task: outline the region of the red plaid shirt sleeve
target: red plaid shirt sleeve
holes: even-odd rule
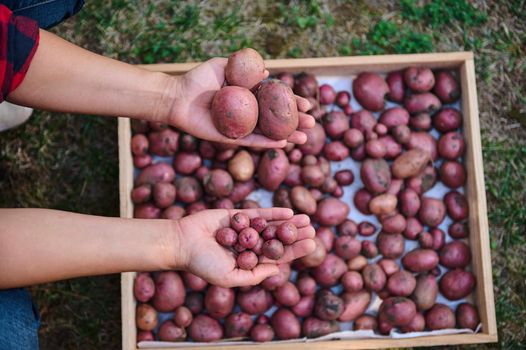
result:
[[[9,8],[0,3],[0,83],[1,87],[0,92],[0,102],[4,101],[10,92],[16,89],[24,79],[39,42],[39,28],[37,22],[29,18],[21,16],[14,16]]]

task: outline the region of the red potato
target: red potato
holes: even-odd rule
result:
[[[419,218],[422,224],[426,225],[430,227],[436,227],[444,220],[446,212],[446,208],[443,201],[435,198],[427,197],[422,197],[421,202],[421,206],[419,212]]]
[[[274,191],[273,200],[273,205],[276,207],[293,208],[292,201],[291,203],[290,193],[288,189],[286,188],[279,188],[275,193]]]
[[[350,236],[340,236],[335,239],[334,245],[334,250],[337,256],[345,260],[348,260],[356,256],[360,253],[361,249],[361,245],[360,241]]]
[[[225,336],[227,338],[243,338],[248,336],[251,329],[254,323],[250,315],[246,313],[240,312],[231,314],[224,320]]]
[[[283,243],[276,239],[271,239],[264,242],[262,248],[262,252],[264,256],[270,259],[277,260],[278,260],[283,256],[284,252],[284,248]]]
[[[376,243],[378,247],[379,253],[386,258],[395,259],[401,256],[404,252],[405,242],[404,238],[401,234],[395,233],[397,234],[389,234],[382,232],[376,237]]]
[[[347,219],[345,221],[340,224],[337,228],[337,232],[342,236],[356,236],[358,232],[358,226],[353,220]]]
[[[179,152],[176,156],[173,163],[176,173],[184,175],[189,175],[195,172],[202,164],[201,158],[198,153],[194,152]]]
[[[323,290],[318,293],[316,299],[314,309],[314,313],[319,319],[330,321],[338,319],[342,313],[344,309],[344,303],[342,299],[329,290]]]
[[[292,187],[297,186],[301,186],[303,183],[301,176],[301,172],[302,168],[299,165],[295,164],[291,164],[290,163],[289,168],[287,175],[283,182],[286,185]]]
[[[169,183],[156,183],[153,187],[153,198],[155,205],[159,208],[163,209],[168,207],[172,205],[176,198],[176,188],[173,184]]]
[[[362,276],[359,272],[355,271],[347,271],[342,276],[340,281],[343,287],[346,292],[356,292],[362,290],[364,285]]]
[[[260,217],[255,217],[250,220],[250,227],[251,227],[257,231],[259,233],[261,233],[268,225],[267,221],[264,218]]]
[[[327,226],[334,226],[338,225],[344,221],[347,217],[350,211],[350,207],[345,203],[335,198],[328,197],[322,200],[318,203],[316,212],[314,216],[317,221],[320,225]]]
[[[388,277],[399,271],[400,271],[400,267],[396,261],[397,260],[391,259],[382,258],[378,263],[384,272]]]
[[[441,157],[450,160],[455,160],[458,158],[463,156],[465,152],[465,142],[464,138],[462,134],[458,132],[451,131],[451,132],[446,133],[439,138],[438,145],[438,152]]]
[[[404,106],[410,114],[416,114],[424,112],[428,113],[433,114],[441,108],[441,103],[439,99],[433,94],[429,92],[422,93],[411,94],[406,97],[404,101]]]
[[[338,320],[341,322],[347,322],[356,320],[359,317],[364,314],[368,307],[371,301],[371,294],[364,290],[360,290],[362,291],[347,293],[343,293],[342,297],[344,304],[343,312],[341,314]]]
[[[357,101],[366,109],[372,111],[381,111],[384,107],[386,95],[389,93],[389,86],[381,76],[375,73],[366,72],[362,72],[354,79],[352,84],[353,90],[353,94]]]
[[[189,328],[189,334],[192,339],[196,342],[211,342],[219,340],[223,338],[224,331],[221,324],[216,320],[207,315],[201,314],[195,317],[192,323]]]
[[[405,255],[402,259],[402,263],[404,268],[412,272],[423,272],[431,270],[436,267],[439,261],[439,256],[435,251],[428,249],[424,249],[416,248]]]
[[[309,275],[300,275],[297,280],[296,283],[298,289],[301,295],[306,296],[314,295],[316,291],[317,286],[316,285],[316,281]]]
[[[408,143],[410,141],[411,135],[411,131],[408,126],[404,125],[398,125],[393,128],[391,132],[395,141],[399,143],[404,145]]]
[[[175,171],[168,163],[160,162],[149,166],[143,169],[139,175],[136,180],[136,186],[147,184],[153,185],[158,182],[172,182],[175,177]]]
[[[263,255],[263,249],[262,251],[263,245],[265,241],[262,237],[259,237],[257,244],[252,248],[252,251],[258,256]]]
[[[137,333],[137,343],[139,343],[143,341],[153,341],[155,340],[154,335],[152,331],[140,331],[140,329]]]
[[[274,336],[274,332],[272,328],[272,327],[267,324],[258,324],[254,326],[250,332],[250,336],[253,341],[258,342],[268,342],[273,340]]]
[[[272,305],[273,300],[271,294],[259,286],[253,286],[250,290],[246,291],[239,291],[237,294],[237,303],[240,307],[242,311],[252,315],[261,314],[267,311]]]
[[[351,271],[361,271],[368,263],[367,258],[366,258],[362,255],[358,255],[347,262],[348,269]]]
[[[432,126],[432,121],[431,117],[428,113],[422,112],[424,113],[419,113],[414,116],[410,118],[409,125],[413,131],[427,131],[431,130]]]
[[[381,218],[382,231],[389,234],[398,234],[403,232],[406,228],[407,224],[406,220],[403,215],[399,214],[395,214],[390,216],[385,216]]]
[[[149,155],[144,155],[142,156],[134,156],[133,159],[133,163],[134,167],[141,169],[142,169],[152,164],[152,157]]]
[[[178,200],[184,203],[192,203],[198,201],[203,196],[203,191],[201,185],[195,178],[191,177],[180,177],[175,182],[177,197]]]
[[[230,223],[230,227],[237,232],[240,232],[245,229],[250,227],[250,218],[246,214],[239,212],[231,216]]]
[[[366,258],[371,259],[375,258],[378,254],[378,249],[375,243],[371,241],[362,241],[361,244],[361,254],[366,257]]]
[[[255,166],[250,153],[245,150],[239,150],[233,157],[228,160],[228,171],[234,179],[234,180],[242,182],[250,180],[253,176],[255,171]]]
[[[220,143],[216,146],[218,149],[218,151],[215,157],[214,163],[213,164],[213,168],[222,169],[227,169],[227,165],[226,162],[233,157],[236,151],[237,145],[236,148],[227,148],[223,149]]]
[[[202,140],[199,145],[199,153],[203,159],[212,159],[216,156],[217,151],[213,143],[209,141],[203,140]]]
[[[469,207],[466,198],[463,194],[456,191],[449,191],[444,197],[444,202],[446,207],[447,213],[453,221],[461,221],[467,219],[469,216]]]
[[[222,169],[213,169],[203,177],[203,185],[205,192],[212,196],[217,197],[226,197],[231,194],[234,184],[233,180],[230,174],[226,171]]]
[[[389,88],[389,91],[386,97],[389,101],[400,103],[403,102],[405,95],[405,91],[406,89],[404,80],[403,71],[393,71],[388,74],[386,78],[386,82]]]
[[[457,239],[467,238],[469,234],[469,230],[467,224],[468,223],[460,222],[456,222],[452,224],[451,224],[448,229],[448,233],[452,238]]]
[[[458,328],[468,328],[472,330],[476,329],[480,323],[480,319],[476,307],[469,303],[463,303],[458,305],[456,311],[456,320]]]
[[[207,310],[211,317],[213,317],[217,319],[226,317],[233,310],[234,304],[235,294],[233,289],[229,288],[225,288],[213,285],[211,285],[208,289],[205,296],[204,303]]]
[[[286,283],[278,287],[274,290],[273,295],[276,301],[282,306],[287,306],[291,307],[295,305],[300,301],[301,297],[299,292],[295,285],[292,282],[288,281]]]
[[[360,175],[361,179],[364,184],[365,188],[374,194],[380,194],[387,191],[389,187],[391,180],[391,171],[387,162],[383,159],[369,159],[371,158],[365,160],[362,164],[360,171]]]
[[[233,85],[243,87],[247,89],[252,89],[265,78],[266,72],[263,58],[261,56],[257,51],[251,48],[245,48],[235,52],[229,56],[227,64],[225,68],[225,78],[229,85]]]
[[[301,150],[297,148],[295,148],[288,152],[289,162],[292,164],[299,164],[301,161],[303,157],[303,154]]]
[[[173,271],[165,271],[158,274],[155,279],[155,293],[152,300],[153,305],[159,312],[167,312],[172,311],[179,306],[183,305],[186,293],[183,282],[179,274]]]
[[[440,99],[444,103],[448,104],[452,103],[456,101],[460,98],[460,87],[457,81],[450,72],[446,71],[439,71],[435,73],[435,78],[436,82],[433,91]]]
[[[331,228],[329,227],[320,226],[316,231],[316,238],[320,239],[327,251],[328,252],[332,250],[334,244],[335,236],[335,235]],[[347,221],[343,221],[345,222],[341,224],[343,224]]]
[[[316,201],[312,195],[309,190],[304,187],[300,186],[295,186],[291,191],[290,195],[290,199],[293,206],[300,212],[308,215],[312,215],[316,212],[317,206]]]
[[[423,314],[417,312],[414,317],[410,322],[410,323],[404,326],[400,327],[400,331],[404,333],[413,332],[420,332],[424,331],[425,327],[425,318]]]
[[[452,241],[445,244],[440,251],[440,264],[446,267],[451,269],[456,268],[465,268],[470,263],[471,259],[471,254],[469,246],[465,243],[461,241]]]
[[[437,180],[437,172],[433,165],[427,165],[421,173],[413,177],[409,178],[405,180],[405,187],[412,189],[419,194],[425,193],[432,188],[435,184]]]
[[[432,237],[432,246],[431,248],[436,251],[440,250],[444,245],[445,243],[445,234],[442,230],[437,228],[430,229],[430,233]]]
[[[289,264],[287,263],[283,263],[285,264],[279,264],[278,266],[279,270],[279,274],[266,278],[261,284],[261,286],[266,290],[267,290],[271,291],[280,286],[284,284],[289,278],[291,274],[291,269]]]
[[[194,202],[189,205],[186,208],[188,216],[204,210],[209,209],[209,205],[206,203],[202,201],[197,201],[199,202]]]
[[[208,167],[204,166],[200,166],[195,172],[194,176],[198,181],[202,182],[202,181],[204,177],[210,170]]]
[[[143,156],[147,154],[148,153],[149,143],[148,138],[143,134],[135,134],[131,139],[131,150],[133,155],[138,156]]]
[[[326,105],[334,103],[334,102],[336,98],[336,92],[332,86],[328,84],[324,84],[319,87],[319,103],[322,105]]]
[[[145,331],[150,331],[157,327],[158,323],[158,317],[157,312],[151,305],[147,304],[138,304],[136,311],[136,324],[138,329]]]
[[[372,236],[376,231],[376,226],[371,223],[367,221],[362,221],[358,226],[358,231],[361,236],[367,236],[365,237]]]
[[[288,309],[281,308],[274,312],[271,318],[271,325],[275,332],[277,338],[281,340],[293,339],[298,338],[301,334],[301,326],[300,322],[296,316]]]
[[[389,292],[392,296],[401,296],[406,297],[410,296],[413,292],[416,286],[416,280],[414,276],[410,272],[403,270],[396,272],[389,277],[387,281],[386,287]]]
[[[183,279],[184,283],[184,285],[188,288],[193,291],[203,291],[208,285],[209,284],[205,280],[198,276],[190,272],[186,271],[181,271],[181,275]]]
[[[369,209],[369,204],[373,196],[366,188],[361,188],[355,193],[354,197],[353,202],[356,208],[363,214],[369,215],[371,213]]]
[[[162,341],[169,341],[173,342],[182,341],[186,339],[186,332],[184,328],[178,326],[171,320],[167,320],[162,323],[157,333],[157,337]]]
[[[180,134],[177,132],[169,128],[167,128],[160,131],[154,132],[150,132],[148,136],[149,145],[149,149],[150,153],[160,156],[173,156],[178,149],[179,138]]]
[[[240,269],[247,270],[251,270],[257,266],[258,262],[258,257],[255,252],[246,250],[240,253],[237,258],[236,261]]]
[[[308,317],[303,321],[302,326],[302,336],[309,338],[315,338],[323,336],[332,333],[340,331],[340,327],[337,321],[329,321],[321,320],[317,318],[313,317]]]
[[[347,266],[343,260],[337,256],[333,254],[327,254],[324,261],[320,265],[316,267],[312,270],[312,277],[317,281],[320,286],[325,287],[331,287],[337,284],[342,275],[347,271]]]
[[[433,87],[435,83],[435,78],[431,69],[424,67],[410,67],[404,70],[404,81],[407,86],[414,92],[425,92],[430,91]]]
[[[256,245],[259,238],[259,235],[257,231],[251,227],[246,227],[240,231],[238,237],[238,241],[244,248],[251,249]]]
[[[414,217],[418,212],[420,208],[421,204],[420,199],[417,192],[409,188],[402,191],[399,196],[399,200],[401,213],[407,217]]]
[[[276,78],[282,81],[287,84],[290,88],[293,88],[294,86],[294,77],[291,73],[285,72],[281,72],[276,75]]]
[[[329,138],[335,139],[339,139],[344,135],[345,131],[349,129],[349,118],[342,112],[335,110],[325,115],[322,119],[322,123],[326,133]]]
[[[188,152],[192,152],[197,151],[199,142],[198,143],[198,139],[193,136],[189,134],[182,134],[180,137],[180,142],[179,147],[180,145],[180,150]]]
[[[354,322],[353,326],[353,330],[357,331],[358,330],[371,330],[376,331],[378,327],[377,323],[376,318],[370,315],[364,314],[356,319]]]
[[[362,276],[364,281],[364,285],[367,290],[377,292],[384,288],[386,281],[386,276],[382,268],[377,264],[371,264],[364,267],[362,271]]]
[[[358,130],[363,133],[367,133],[372,132],[374,126],[378,123],[375,117],[372,113],[365,109],[363,109],[351,115],[351,120],[350,127]]]
[[[417,277],[416,285],[411,297],[414,302],[419,310],[424,311],[430,309],[435,303],[437,298],[438,292],[438,285],[434,276],[430,274],[422,274]]]
[[[401,144],[396,141],[393,137],[389,135],[386,135],[379,138],[378,141],[382,143],[385,147],[386,151],[384,157],[387,159],[394,159],[399,156],[402,152],[402,148]]]
[[[424,231],[419,234],[418,237],[419,246],[422,248],[429,249],[433,249],[433,236],[430,234],[432,233],[426,232]]]
[[[315,299],[314,295],[309,295],[307,296],[303,296],[298,303],[294,305],[291,309],[296,316],[301,317],[308,317],[312,315],[314,308],[315,303]]]
[[[421,232],[423,232],[423,227],[419,220],[415,218],[411,217],[410,217],[406,219],[406,227],[404,231],[403,232],[404,237],[411,240],[416,240]]]
[[[440,132],[444,133],[455,130],[462,126],[462,117],[461,113],[456,109],[447,107],[442,109],[434,115],[433,120],[433,126]]]
[[[250,134],[254,129],[258,121],[258,103],[255,96],[247,88],[236,86],[225,86],[215,93],[211,106],[212,120],[217,130],[226,137],[233,139],[241,138]]]
[[[298,235],[298,231],[296,226],[290,222],[284,222],[277,227],[276,234],[277,238],[285,245],[289,245],[293,243],[297,240]]]
[[[257,91],[256,95],[259,108],[259,116],[258,125],[263,135],[275,140],[280,140],[287,139],[297,129],[299,121],[298,111],[294,94],[290,88],[286,84],[279,80],[275,79],[269,79],[262,82]]]
[[[342,186],[346,186],[351,185],[354,181],[354,175],[352,171],[351,170],[343,169],[345,170],[340,170],[335,173],[334,178],[338,184],[338,185]]]
[[[365,143],[365,151],[368,156],[372,158],[382,158],[386,156],[387,150],[386,146],[383,142],[378,139],[372,139],[374,140],[370,140]]]
[[[426,132],[418,131],[420,132],[412,132],[409,142],[407,145],[408,149],[412,150],[417,149],[421,149],[427,152],[430,156],[431,160],[436,161],[438,157],[437,140],[430,134]]]
[[[332,194],[337,190],[338,186],[337,182],[331,177],[326,177],[323,183],[320,188],[321,191],[325,193],[329,193]]]
[[[407,125],[409,121],[409,113],[402,107],[393,107],[387,109],[382,113],[378,122],[384,125],[390,130],[397,126],[402,125]]]
[[[259,183],[266,189],[270,191],[275,191],[287,176],[289,167],[289,161],[282,149],[271,149],[265,152],[259,164],[257,172]]]
[[[365,147],[364,145],[360,145],[360,146],[356,148],[351,150],[350,155],[353,160],[358,161],[363,161],[366,157]]]
[[[300,96],[305,97],[316,97],[318,90],[318,83],[314,75],[306,73],[300,73],[296,78],[294,82],[294,93]]]
[[[326,144],[323,151],[328,160],[333,161],[341,161],[349,157],[349,150],[342,142],[338,141],[334,141]],[[382,145],[383,147],[383,142]]]
[[[454,328],[456,322],[455,315],[451,309],[446,305],[436,303],[425,315],[426,325],[428,329],[432,330],[436,330]]]
[[[265,241],[268,240],[274,239],[276,236],[277,226],[273,225],[269,225],[261,232],[261,236]]]
[[[379,217],[386,215],[392,215],[396,211],[397,203],[397,196],[390,194],[381,194],[373,197],[369,203],[369,209],[371,213]]]
[[[318,155],[322,150],[325,144],[326,139],[326,135],[325,130],[320,123],[315,123],[314,128],[302,130],[307,136],[307,140],[304,144],[299,146],[299,150],[305,155]]]
[[[415,303],[411,300],[407,298],[403,297],[390,297],[385,299],[380,306],[379,312],[381,316],[379,317],[385,317],[386,320],[394,326],[404,326],[409,324],[416,314],[416,307]]]
[[[151,276],[147,273],[138,273],[134,281],[134,295],[138,302],[143,302],[143,303],[148,301],[154,296],[155,292],[155,284]]]
[[[388,132],[387,126],[381,123],[377,123],[379,124],[376,124],[373,130],[377,133],[378,136],[385,136]]]
[[[351,100],[351,96],[350,96],[349,92],[345,91],[339,91],[336,96],[335,103],[335,104],[341,108],[348,106]]]
[[[202,293],[198,292],[192,292],[194,291],[187,293],[186,296],[184,306],[185,306],[191,311],[193,315],[196,315],[201,313],[204,307],[204,297]]]
[[[346,146],[352,149],[356,148],[364,144],[364,137],[363,133],[360,130],[353,128],[346,130],[344,134],[343,135],[343,141]]]
[[[473,290],[476,284],[476,280],[473,274],[470,272],[459,269],[455,269],[446,272],[440,280],[439,285],[440,292],[449,300],[458,300],[463,298],[470,294]]]
[[[151,185],[145,184],[134,188],[131,192],[130,196],[132,201],[134,204],[138,204],[145,203],[149,201],[151,197]]]
[[[463,164],[459,162],[455,161],[451,161],[445,160],[441,165],[439,169],[439,175],[442,182],[448,187],[454,189],[465,185],[466,181],[466,172]]]
[[[314,238],[315,246],[315,250],[311,253],[301,258],[299,262],[302,266],[307,268],[310,267],[315,267],[321,265],[325,259],[328,251],[325,247],[323,243],[320,238],[316,237]]]
[[[392,171],[394,176],[402,179],[412,177],[417,175],[421,173],[429,162],[430,160],[430,153],[423,149],[417,148],[405,152],[396,158],[392,165]]]

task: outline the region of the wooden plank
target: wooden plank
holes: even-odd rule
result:
[[[488,334],[497,336],[494,300],[489,235],[487,213],[481,140],[480,132],[478,106],[476,90],[476,80],[474,62],[471,58],[460,67],[460,72],[462,88],[462,108],[464,120],[464,133],[467,144],[466,150],[467,184],[466,192],[470,213],[469,219],[470,237],[470,245],[473,257],[472,266],[477,279],[476,297],[481,319],[484,325],[483,331]]]
[[[335,75],[350,74],[365,70],[376,71],[384,71],[401,69],[411,65],[429,66],[435,68],[457,67],[466,60],[474,58],[472,52],[454,52],[452,53],[437,53],[405,55],[389,55],[345,57],[314,58],[266,60],[265,64],[267,68],[272,73],[284,70],[294,73],[304,71],[308,71],[313,74]],[[182,74],[198,65],[198,61],[191,63],[159,64],[141,65],[140,67],[150,70],[163,72],[176,75]]]
[[[133,162],[130,148],[131,136],[131,126],[130,119],[126,118],[118,118],[119,158],[119,182],[120,210],[120,216],[124,218],[133,218],[133,205],[130,198],[130,193],[133,188]],[[135,273],[121,273],[121,309],[122,331],[122,350],[136,350],[136,345],[135,307],[136,302],[133,296],[133,282]]]

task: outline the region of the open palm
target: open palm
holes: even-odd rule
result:
[[[225,80],[224,72],[227,62],[227,58],[213,58],[199,65],[181,77],[178,86],[177,101],[173,105],[170,117],[171,124],[188,133],[198,138],[211,141],[248,146],[270,148],[280,148],[285,146],[287,141],[300,144],[306,142],[306,134],[299,130],[295,131],[287,140],[275,141],[260,134],[254,133],[239,139],[230,139],[219,133],[213,124],[210,110],[212,100],[216,92],[223,87]],[[299,112],[299,129],[313,128],[315,122],[313,117],[305,113],[310,107],[310,103],[304,98],[296,96]]]
[[[277,274],[279,270],[276,264],[288,262],[311,253],[316,246],[312,239],[315,234],[314,228],[310,225],[310,219],[305,215],[294,215],[290,209],[282,208],[271,208],[266,209],[233,210],[219,209],[202,211],[179,220],[180,234],[180,250],[178,254],[182,257],[184,268],[215,285],[226,287],[253,285],[257,284],[267,277]],[[276,225],[284,221],[290,221],[298,227],[298,240],[286,248],[284,255],[280,260],[274,261],[262,257],[259,264],[252,270],[243,270],[236,267],[236,261],[234,253],[218,244],[215,239],[215,233],[218,229],[229,226],[231,216],[240,211],[246,213],[250,218],[263,217],[272,225]]]

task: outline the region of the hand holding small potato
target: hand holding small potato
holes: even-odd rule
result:
[[[254,132],[246,136],[236,139],[227,137],[220,133],[213,122],[211,109],[214,96],[225,84],[225,71],[228,60],[224,58],[213,58],[201,64],[182,76],[173,79],[173,101],[166,102],[173,104],[167,117],[167,123],[175,126],[179,129],[201,139],[228,144],[236,144],[242,146],[247,146],[269,148],[283,148],[287,142],[302,144],[306,142],[307,136],[301,129],[311,129],[315,123],[314,118],[306,113],[311,107],[307,99],[299,96],[295,96],[298,112],[298,129],[291,134],[287,140],[275,140]],[[268,77],[269,71],[265,71],[263,77]]]
[[[234,253],[217,243],[215,235],[217,230],[229,226],[232,215],[240,211],[222,209],[202,211],[179,220],[176,225],[178,244],[178,251],[174,253],[178,260],[177,267],[191,272],[215,285],[226,287],[253,285],[257,284],[267,277],[275,275],[279,272],[277,264],[288,262],[311,253],[316,246],[312,239],[315,234],[314,228],[310,225],[310,219],[305,215],[293,215],[292,210],[284,208],[271,208],[269,209],[258,209],[240,210],[251,218],[261,217],[268,221],[270,225],[276,225],[285,221],[291,221],[298,229],[298,237],[296,242],[286,247],[283,256],[278,260],[262,258],[257,266],[251,270],[243,270],[236,267],[236,259]]]

